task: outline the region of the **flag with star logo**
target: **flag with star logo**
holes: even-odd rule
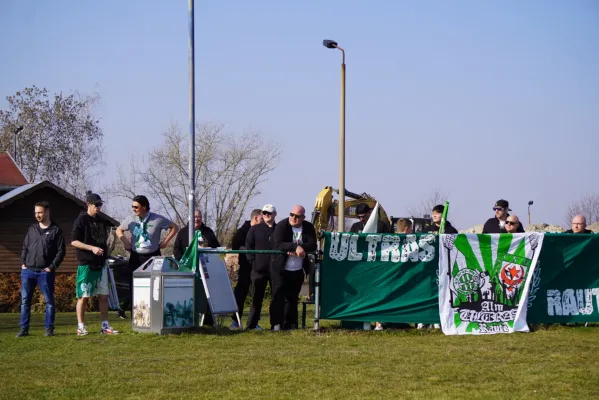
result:
[[[511,333],[516,331],[525,332],[530,331],[526,322],[527,302],[527,295],[543,242],[543,234],[534,232],[513,234],[472,234],[440,235],[439,258],[439,307],[442,330],[446,335]]]

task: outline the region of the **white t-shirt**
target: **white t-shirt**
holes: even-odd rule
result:
[[[303,269],[303,258],[295,256],[289,256],[285,266],[285,270],[290,271],[297,271]],[[302,244],[302,227],[292,227],[293,233],[293,243],[300,245]]]

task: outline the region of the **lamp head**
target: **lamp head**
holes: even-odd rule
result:
[[[533,201],[532,200],[528,202],[529,207],[531,205],[533,205]]]
[[[337,42],[336,42],[332,40],[323,40],[323,46],[331,49],[336,48],[337,48]]]

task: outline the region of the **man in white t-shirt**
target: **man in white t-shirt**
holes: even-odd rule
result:
[[[272,255],[270,266],[272,295],[270,310],[271,329],[275,331],[286,329],[295,329],[298,324],[298,299],[304,280],[304,271],[308,271],[309,265],[307,253],[317,251],[315,227],[309,222],[305,221],[305,209],[301,205],[297,205],[292,208],[289,218],[283,220],[276,225],[273,236],[273,249],[285,251],[286,254]]]

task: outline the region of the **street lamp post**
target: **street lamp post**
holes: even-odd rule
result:
[[[17,136],[24,128],[21,124],[14,132],[14,141],[13,155],[14,161],[16,164],[17,160]]]
[[[344,49],[338,46],[337,42],[330,40],[323,40],[323,44],[326,48],[333,49],[339,49],[342,53],[341,76],[341,96],[340,119],[340,174],[339,191],[338,214],[338,232],[344,232],[345,206],[345,137],[345,91],[346,75],[345,54]]]
[[[188,0],[189,36],[189,136],[189,168],[190,190],[188,198],[189,204],[189,229],[188,233],[190,245],[194,235],[194,229],[195,187],[195,79],[194,28],[194,0]]]
[[[531,217],[530,208],[533,204],[533,201],[529,201],[528,204],[528,224],[530,227],[531,223]]]

